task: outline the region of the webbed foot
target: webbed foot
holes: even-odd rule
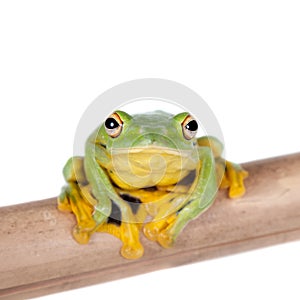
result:
[[[139,240],[139,226],[136,224],[129,224],[121,222],[122,223],[118,225],[111,223],[104,223],[96,229],[99,232],[105,232],[110,234],[120,239],[123,244],[122,248],[121,248],[120,252],[123,257],[127,259],[137,259],[143,256],[144,252],[144,249]]]
[[[67,187],[63,187],[63,188],[60,195],[58,196],[57,201],[57,206],[60,211],[67,212],[72,212],[72,209],[70,203],[69,197],[67,195]]]
[[[144,226],[143,230],[144,234],[149,240],[153,241],[157,241],[161,246],[165,248],[169,248],[172,247],[175,241],[175,238],[169,233],[168,229],[171,228],[176,219],[176,214],[172,214],[172,215],[165,219],[158,221],[154,221],[149,223]]]
[[[92,216],[93,212],[93,207],[85,200],[80,191],[80,189],[76,183],[71,182],[70,184],[63,189],[57,200],[58,209],[65,212],[73,212],[75,216],[77,221],[77,225],[73,229],[72,233],[74,238],[77,242],[81,244],[85,244],[89,242],[91,235],[96,227],[96,223]]]
[[[169,230],[164,230],[158,235],[158,239],[157,240],[160,245],[164,248],[170,248],[174,245],[175,241],[175,238],[167,231]]]
[[[157,241],[160,233],[163,229],[167,227],[168,223],[164,220],[160,220],[162,221],[155,222],[151,222],[147,224],[143,227],[143,232],[146,237],[150,240],[153,241]]]
[[[248,177],[248,172],[243,169],[240,165],[230,162],[226,161],[226,164],[225,173],[221,182],[220,188],[229,188],[228,195],[231,198],[237,198],[243,196],[245,193],[244,179]]]
[[[158,225],[157,223],[150,223],[146,225],[145,226],[143,230],[145,235],[149,240],[158,242],[161,246],[165,248],[169,248],[172,247],[175,241],[175,238],[169,233],[168,228],[172,225],[166,222],[166,221],[162,221],[159,223],[163,226],[159,226]],[[163,225],[162,224],[163,222],[165,223]]]

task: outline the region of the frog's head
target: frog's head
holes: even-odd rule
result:
[[[116,111],[107,118],[100,130],[101,138],[106,146],[107,150],[128,149],[134,150],[134,148],[140,149],[143,148],[143,150],[153,148],[159,151],[159,148],[183,150],[190,150],[194,148],[196,142],[195,138],[198,128],[197,122],[189,113],[185,112],[178,114],[174,116],[162,111],[156,111],[144,114],[130,115],[122,111]]]
[[[115,182],[125,188],[136,187],[140,188],[152,186],[175,184],[187,175],[190,171],[195,169],[198,161],[196,134],[198,127],[198,123],[189,113],[185,112],[173,115],[160,111],[156,111],[144,114],[130,115],[122,111],[116,111],[108,117],[98,132],[97,139],[104,146],[108,154],[111,158],[111,163],[105,167],[110,171]]]

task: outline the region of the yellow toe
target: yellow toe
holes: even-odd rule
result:
[[[90,233],[88,231],[84,230],[81,228],[77,226],[76,225],[73,229],[73,236],[76,241],[80,244],[87,244],[89,242],[90,238]]]
[[[144,252],[143,246],[139,243],[138,243],[134,245],[124,245],[121,249],[121,254],[124,258],[129,259],[137,259],[143,256]]]
[[[160,233],[158,237],[158,242],[162,247],[167,248],[171,248],[173,246],[174,242],[173,236],[172,238],[171,235],[169,235],[167,231],[164,231]]]

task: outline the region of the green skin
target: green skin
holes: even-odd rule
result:
[[[108,154],[117,148],[150,147],[155,143],[155,147],[170,148],[174,148],[175,146],[181,150],[189,150],[193,153],[198,152],[198,163],[202,162],[202,167],[198,177],[196,187],[188,200],[189,204],[182,209],[178,215],[177,220],[169,230],[169,234],[175,239],[185,224],[198,215],[213,202],[217,188],[213,155],[209,148],[198,146],[194,139],[188,140],[183,136],[181,123],[187,117],[188,113],[182,113],[170,118],[170,114],[160,111],[150,114],[146,114],[136,115],[132,117],[125,112],[117,111],[123,122],[123,130],[119,137],[115,138],[111,138],[106,132],[104,125],[97,129],[89,138],[86,145],[85,166],[85,170],[88,181],[92,184],[93,189],[93,193],[97,199],[101,199],[96,206],[97,214],[94,216],[99,224],[104,221],[111,211],[111,199],[120,207],[123,213],[123,219],[127,221],[134,220],[129,205],[120,198],[103,168],[96,162],[99,161],[103,165],[112,163]],[[165,139],[162,135],[162,132],[169,138]],[[135,138],[141,134],[141,139]],[[95,148],[95,140],[99,141],[98,142]],[[100,145],[106,145],[106,148],[99,146]],[[135,140],[134,144],[131,143]],[[177,208],[180,209],[181,205]]]
[[[94,231],[107,221],[112,212],[113,203],[118,206],[122,214],[122,224],[127,227],[129,234],[133,230],[132,224],[139,223],[128,202],[121,198],[119,190],[134,190],[145,189],[153,186],[151,175],[144,177],[132,174],[127,170],[122,169],[122,158],[126,167],[128,158],[134,150],[147,153],[152,150],[151,155],[156,152],[164,159],[165,152],[173,154],[174,150],[178,154],[174,160],[182,159],[183,164],[172,164],[172,155],[165,168],[167,178],[153,185],[160,188],[165,186],[176,185],[169,174],[180,170],[175,168],[186,168],[180,176],[180,181],[193,171],[196,175],[187,195],[176,194],[175,199],[160,207],[153,219],[152,224],[158,223],[155,228],[157,237],[153,239],[153,226],[147,224],[144,228],[145,235],[151,239],[156,240],[164,247],[171,246],[186,224],[206,210],[213,202],[224,172],[224,168],[227,162],[221,158],[222,144],[216,139],[212,137],[206,137],[186,139],[182,124],[189,114],[185,112],[174,116],[165,112],[159,111],[131,116],[123,111],[116,111],[123,123],[121,133],[116,137],[111,137],[103,124],[93,132],[86,142],[85,155],[83,162],[84,176],[81,171],[76,172],[76,164],[73,162],[82,158],[71,158],[64,169],[64,176],[69,183],[87,181],[91,189],[94,210],[92,217],[96,224],[89,234]],[[140,243],[133,237],[122,254],[129,259],[133,248],[141,248]],[[234,197],[242,194],[243,187],[237,185],[237,181],[232,180],[227,176],[229,184],[222,184],[236,191]],[[234,172],[242,181],[246,175],[239,165],[233,165]],[[116,189],[116,182],[110,174],[115,174],[125,185],[119,184],[120,189]],[[143,161],[142,153],[139,158],[143,162],[139,167],[149,167],[149,161]],[[165,223],[161,221],[172,215],[175,216],[171,222]],[[129,156],[118,155],[127,151]],[[142,255],[136,253],[131,257],[135,258]],[[72,179],[76,173],[76,180]],[[145,157],[149,158],[148,153]]]

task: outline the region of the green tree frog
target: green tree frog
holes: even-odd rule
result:
[[[118,237],[122,242],[121,255],[128,259],[138,259],[145,253],[139,237],[141,231],[149,240],[158,242],[161,246],[167,248],[172,246],[180,233],[189,221],[203,213],[214,201],[218,188],[228,188],[229,198],[241,197],[245,193],[244,180],[247,176],[247,172],[239,165],[230,162],[221,157],[223,146],[216,138],[207,136],[197,138],[198,123],[194,117],[188,113],[184,112],[174,115],[161,111],[156,111],[142,114],[130,115],[123,111],[116,111],[106,119],[104,123],[91,134],[86,142],[84,157],[71,157],[62,170],[67,183],[58,198],[58,210],[72,212],[76,215],[77,224],[73,230],[73,235],[76,241],[81,244],[87,243],[94,232],[106,232]]]

